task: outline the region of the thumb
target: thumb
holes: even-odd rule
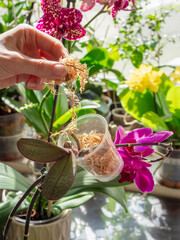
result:
[[[17,63],[19,64],[18,68],[20,72],[20,74],[30,74],[41,78],[52,79],[57,79],[66,77],[67,73],[67,68],[60,63],[58,62],[41,59],[35,59],[25,56],[23,56],[22,62],[20,61]]]

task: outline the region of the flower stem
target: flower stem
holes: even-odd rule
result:
[[[42,190],[42,186],[40,186],[40,188],[39,186],[33,196],[29,206],[26,218],[26,220],[24,234],[24,240],[28,240],[29,236],[29,227],[31,216],[32,210],[35,202],[38,196]]]
[[[50,93],[51,90],[49,89],[44,95],[40,104],[39,111],[41,119],[42,122],[45,129],[48,135],[48,127],[46,122],[44,118],[42,108],[45,101],[48,97]]]
[[[106,3],[99,12],[88,22],[84,25],[84,29],[85,28],[97,17],[105,11],[103,11],[107,5]]]
[[[12,221],[12,219],[16,212],[19,207],[24,200],[29,194],[38,184],[42,182],[45,176],[46,175],[43,175],[35,181],[27,190],[20,199],[12,210],[6,223],[3,234],[3,240],[6,240],[9,228]]]

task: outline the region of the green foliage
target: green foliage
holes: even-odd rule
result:
[[[143,123],[146,126],[151,128],[155,131],[170,130],[174,132],[173,141],[179,142],[180,136],[180,102],[179,104],[180,87],[172,83],[168,76],[167,77],[164,73],[161,78],[162,78],[162,82],[160,83],[158,92],[154,93],[147,89],[142,93],[135,90],[132,90],[127,87],[126,88],[118,87],[117,92],[119,96],[122,105],[125,110],[136,119]]]
[[[24,23],[32,24],[31,21],[32,12],[34,4],[35,3],[29,3],[28,1],[8,0],[0,0],[0,6],[2,9],[3,13],[0,17],[0,33],[2,33],[13,28],[19,24]]]
[[[4,189],[18,191],[25,191],[30,187],[31,183],[29,180],[19,173],[7,165],[0,163],[0,189]]]
[[[174,10],[173,7],[168,9],[164,7],[159,8],[150,14],[148,15],[145,13],[143,11],[144,6],[149,4],[151,2],[148,0],[141,0],[136,2],[136,11],[131,11],[126,19],[122,18],[116,18],[114,21],[116,27],[119,27],[119,34],[116,40],[115,45],[119,47],[119,55],[121,59],[126,61],[130,60],[134,67],[138,68],[141,63],[148,63],[150,61],[155,59],[157,64],[159,64],[159,57],[163,54],[164,45],[168,42],[172,42],[174,39],[167,37],[165,40],[161,33],[167,19],[171,14]]]

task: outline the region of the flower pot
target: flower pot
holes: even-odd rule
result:
[[[100,143],[98,144],[96,148],[90,150],[87,155],[82,155],[84,156],[77,157],[77,164],[81,166],[99,180],[104,182],[109,181],[113,179],[119,175],[122,170],[123,166],[123,162],[112,141],[110,134],[109,134],[107,121],[101,115],[95,114],[88,114],[76,119],[76,129],[72,132],[78,137],[82,136],[83,134],[88,135],[93,132],[101,134],[103,137]],[[70,134],[68,137],[67,134],[61,134],[59,140],[59,146],[63,146],[66,141],[71,140],[73,144],[73,148],[77,148],[77,144]]]
[[[24,117],[21,113],[15,112],[17,113],[13,113],[5,115],[0,116],[0,136],[11,136],[16,135],[21,133],[23,128],[24,128],[25,121]]]
[[[130,115],[128,113],[127,114],[123,108],[116,108],[112,110],[112,118],[115,124],[119,126],[119,125],[126,128],[127,131],[130,131],[136,128],[138,128],[142,127],[142,124],[141,124],[135,119]]]
[[[24,126],[25,122],[24,116],[20,113],[16,112],[17,113],[13,113],[5,115],[0,116],[0,160],[3,161],[10,161],[17,160],[22,158],[22,156],[18,150],[16,145],[18,140],[23,137],[25,136]]]
[[[17,141],[21,138],[25,136],[25,131],[24,131],[19,134],[14,135],[10,136],[0,136],[0,161],[10,161],[22,159],[23,157],[20,153],[18,149],[17,148]]]
[[[29,236],[28,240],[70,240],[70,235],[71,221],[72,217],[71,214],[71,210],[64,210],[60,215],[53,218],[39,221],[30,221],[29,232]],[[21,219],[17,217],[14,217],[10,226],[8,234],[8,240],[18,240],[23,239],[24,234],[25,220]]]
[[[168,187],[175,188],[180,188],[180,149],[174,149],[170,154],[168,157],[166,157],[162,164],[157,173],[157,179],[159,183]],[[158,151],[163,153],[164,155],[165,153],[165,149],[158,147]]]

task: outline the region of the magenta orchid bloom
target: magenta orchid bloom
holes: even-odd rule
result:
[[[154,183],[152,175],[148,168],[152,165],[143,160],[143,158],[148,156],[152,154],[155,150],[149,145],[145,146],[141,145],[141,146],[118,147],[117,146],[117,150],[121,156],[124,162],[124,166],[121,173],[121,177],[119,181],[120,183],[125,182],[135,182],[138,188],[143,192],[152,192],[154,185]],[[163,141],[174,133],[167,131],[162,131],[157,133],[153,133],[152,129],[148,128],[142,128],[136,129],[130,132],[126,135],[125,131],[124,131],[123,127],[119,126],[116,134],[116,138],[114,144],[133,143],[158,143]]]
[[[135,0],[82,0],[83,2],[80,7],[81,11],[88,11],[92,9],[95,5],[96,2],[102,5],[107,5],[108,9],[113,6],[112,11],[111,9],[111,14],[113,18],[115,18],[117,14],[120,10],[128,11],[132,11],[135,10]],[[133,5],[133,8],[131,9],[127,8],[129,5],[131,1]]]
[[[43,10],[44,14],[40,19],[36,27],[41,31],[42,31],[58,39],[65,38],[69,40],[75,40],[80,38],[84,36],[86,33],[85,29],[80,25],[80,23],[82,19],[82,13],[78,10],[74,8],[62,8],[60,5],[60,0],[51,0],[53,1],[45,0],[41,0],[42,8],[42,12]]]
[[[121,173],[121,177],[118,181],[121,183],[126,182],[134,182],[137,186],[143,193],[148,192],[152,192],[154,187],[154,182],[153,177],[151,173],[148,168],[149,167],[152,165],[144,161],[142,161],[140,157],[135,157],[131,158],[127,155],[123,153],[121,153],[121,156],[124,162],[124,166],[122,171]]]
[[[155,143],[162,142],[173,134],[173,132],[167,131],[162,131],[154,134],[151,128],[145,128],[147,127],[136,129],[130,132],[126,135],[124,130],[123,127],[119,126],[117,131],[116,134],[116,138],[114,144],[127,143]],[[124,152],[130,156],[133,156],[146,157],[150,155],[154,152],[154,150],[151,145],[145,146],[141,146],[143,145],[139,146],[123,147],[119,147],[116,149],[120,152]]]

